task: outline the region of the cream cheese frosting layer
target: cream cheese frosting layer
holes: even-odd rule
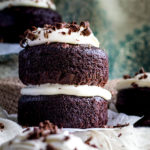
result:
[[[54,10],[56,9],[56,7],[54,3],[50,0],[1,0],[0,3],[0,10],[2,10],[8,7],[13,6],[23,6],[28,7],[26,6],[33,7],[48,8],[50,8]]]
[[[22,95],[30,95],[34,96],[41,95],[62,95],[60,94],[66,95],[70,95],[84,97],[88,97],[99,96],[105,99],[106,100],[110,100],[111,98],[111,93],[107,90],[101,87],[95,86],[81,85],[77,86],[73,85],[69,85],[53,84],[42,84],[44,85],[34,86],[29,86],[22,89],[21,92]]]
[[[116,87],[117,90],[120,90],[130,88],[134,88],[135,86],[140,87],[149,87],[150,89],[150,73],[142,73],[140,74],[139,74],[133,77],[134,78],[125,79],[121,79],[118,83]]]
[[[2,146],[0,150],[47,150],[51,149],[60,150],[94,150],[98,150],[98,149],[88,145],[89,144],[84,143],[80,138],[71,134],[68,133],[70,132],[64,132],[57,134],[50,135],[44,138],[45,137],[43,137],[36,139],[32,139],[32,140],[27,138],[29,133],[31,133],[31,131],[29,131],[29,132],[22,135],[18,136],[13,140],[9,143],[6,143],[6,144]]]
[[[26,32],[26,36],[24,45],[33,46],[44,44],[49,43],[47,44],[59,42],[60,43],[77,44],[86,44],[91,45],[97,47],[99,47],[99,42],[89,27],[89,23],[87,26],[86,23],[82,22],[80,25],[74,24],[69,24],[65,23],[57,24],[56,26],[52,26],[48,25],[43,28],[37,28],[33,30],[35,31],[30,31]]]

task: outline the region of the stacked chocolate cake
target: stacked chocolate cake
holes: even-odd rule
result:
[[[32,27],[33,26],[43,27],[44,24],[53,24],[57,22],[61,22],[61,17],[55,10],[56,8],[54,3],[50,0],[1,0],[0,3],[0,40],[4,42],[14,43],[18,43],[20,38],[23,34],[25,30]]]
[[[91,30],[88,22],[83,22],[79,25],[74,22],[72,23],[58,23],[55,25],[46,25],[42,28],[34,28],[34,31],[27,30],[25,38],[22,43],[24,50],[19,53],[19,75],[20,79],[27,87],[21,90],[22,96],[19,101],[18,112],[18,120],[20,124],[29,126],[38,125],[40,121],[49,120],[60,127],[71,128],[84,128],[101,127],[107,123],[107,114],[108,100],[111,99],[111,93],[103,88],[108,79],[108,59],[107,55],[103,50],[99,48],[99,43]]]

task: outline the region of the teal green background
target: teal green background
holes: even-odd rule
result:
[[[89,0],[55,0],[57,6],[57,10],[63,15],[63,19],[68,22],[69,21],[75,21],[79,22],[83,20],[87,20],[90,22],[92,30],[99,40],[101,44],[101,48],[105,49],[109,57],[110,75],[110,79],[121,77],[124,74],[132,74],[137,71],[140,67],[144,67],[146,71],[150,71],[150,14],[150,1],[148,0]],[[122,23],[122,20],[125,20],[124,23]]]

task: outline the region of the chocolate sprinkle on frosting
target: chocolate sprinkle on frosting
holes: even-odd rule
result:
[[[138,85],[134,82],[130,85],[134,88],[138,88]]]
[[[2,123],[0,123],[0,130],[3,130],[4,128],[4,124]]]
[[[129,75],[124,75],[123,78],[126,79],[130,79],[132,77]]]
[[[35,127],[33,130],[33,132],[29,133],[27,137],[27,140],[39,139],[41,137],[47,137],[49,135],[53,134],[57,134],[58,132],[58,127],[54,125],[48,121],[44,121],[46,122],[41,122],[39,125],[39,127]]]

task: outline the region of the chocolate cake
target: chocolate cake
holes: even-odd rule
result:
[[[150,98],[150,73],[146,73],[142,68],[134,77],[127,76],[127,75],[118,83],[117,87],[118,91],[117,100],[116,106],[119,112],[123,112],[129,115],[133,115],[142,116],[146,114],[149,114]]]
[[[44,24],[53,24],[57,22],[61,22],[61,17],[55,10],[55,5],[50,1],[52,0],[7,0],[0,2],[0,36],[3,42],[14,43],[18,43],[23,35],[25,30],[32,27],[33,26],[43,27]]]
[[[82,97],[63,95],[51,95],[45,96],[41,95],[43,96],[22,96],[19,102],[19,108],[18,112],[19,116],[20,124],[31,125],[37,125],[40,121],[49,120],[60,127],[64,127],[68,128],[72,127],[73,128],[81,128],[100,127],[107,123],[107,112],[108,102],[102,98],[100,97]]]
[[[80,85],[86,85],[84,84],[91,85],[101,86],[103,87],[106,83],[108,79],[108,58],[104,51],[96,47],[87,45],[75,45],[60,43],[53,43],[48,45],[46,44],[39,45],[32,47],[28,47],[20,53],[19,58],[19,76],[21,80],[24,84],[28,85],[32,84],[33,85],[48,83],[52,83]]]
[[[101,127],[107,124],[107,110],[108,100],[111,99],[111,93],[102,87],[106,84],[108,77],[108,59],[107,55],[103,50],[99,48],[99,43],[92,32],[88,22],[83,22],[79,25],[74,22],[72,23],[58,23],[54,25],[46,25],[42,28],[36,28],[33,30],[27,30],[25,37],[27,37],[21,42],[24,49],[19,55],[19,76],[22,82],[28,86],[24,88],[21,91],[22,96],[19,101],[18,112],[18,121],[21,125],[25,125],[29,126],[36,125],[40,122],[45,120],[49,120],[59,126],[67,128],[86,128]]]

